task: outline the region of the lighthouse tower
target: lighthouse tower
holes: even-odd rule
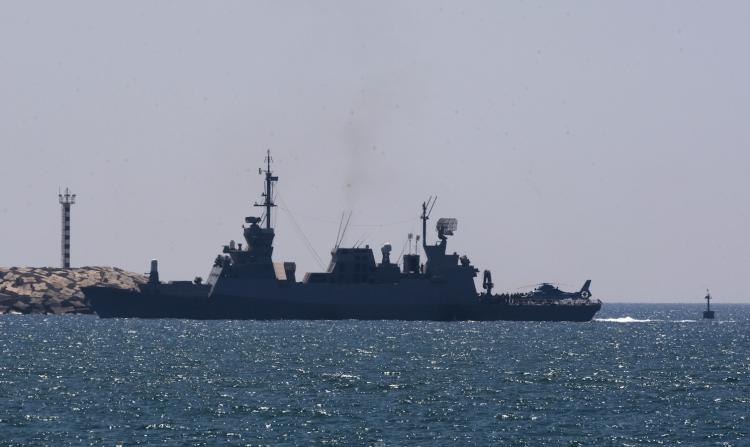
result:
[[[70,213],[71,207],[75,202],[76,195],[71,193],[67,187],[63,194],[59,194],[59,203],[61,204],[62,218],[61,252],[61,262],[63,268],[70,268]]]

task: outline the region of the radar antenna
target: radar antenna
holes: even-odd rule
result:
[[[437,220],[436,228],[438,233],[438,237],[442,240],[445,240],[447,236],[452,236],[457,229],[457,219],[453,218],[441,218]]]

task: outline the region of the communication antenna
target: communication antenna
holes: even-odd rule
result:
[[[63,194],[59,193],[58,195],[61,206],[62,216],[61,254],[61,258],[62,268],[70,268],[70,220],[71,206],[75,204],[76,194],[72,194],[67,186]]]
[[[340,220],[339,230],[334,248],[337,249],[343,241],[344,238],[349,226],[350,220],[352,216],[353,211],[350,211],[345,223],[344,224],[344,219],[345,213],[342,213],[341,222]]]
[[[270,154],[270,150],[267,150],[267,155],[264,161],[266,162],[266,170],[259,169],[259,174],[265,173],[265,189],[262,195],[263,199],[263,203],[254,203],[254,206],[259,207],[265,207],[265,213],[263,217],[266,229],[271,229],[271,209],[277,205],[273,201],[274,194],[273,193],[273,183],[278,181],[278,176],[274,176],[271,170],[271,163],[273,160]]]
[[[344,213],[343,211],[340,220],[340,222],[338,227],[337,234],[334,245],[334,249],[338,247],[339,241],[341,234],[341,229],[343,225],[344,217]]]
[[[338,242],[337,247],[342,243],[346,233],[349,227],[350,220],[352,216],[353,211],[350,211],[345,224],[342,231],[341,236],[341,240]]]
[[[414,236],[413,233],[408,233],[408,237],[407,235],[408,241],[408,246],[409,254],[412,254],[412,241]]]
[[[431,215],[432,209],[433,209],[437,199],[437,196],[435,196],[433,200],[429,210],[427,214],[427,218],[428,217]]]

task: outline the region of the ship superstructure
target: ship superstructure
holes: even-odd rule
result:
[[[197,277],[195,281],[159,282],[156,262],[152,263],[151,280],[138,291],[124,291],[101,287],[84,288],[88,302],[101,317],[180,318],[209,319],[389,319],[412,320],[549,320],[589,321],[601,306],[601,301],[589,299],[587,282],[585,297],[550,299],[543,302],[518,296],[492,294],[491,274],[485,270],[483,285],[485,293],[477,293],[474,279],[479,271],[466,256],[446,252],[448,239],[457,229],[457,219],[441,218],[436,221],[437,242],[427,243],[427,224],[436,199],[432,198],[422,204],[422,248],[426,258],[423,263],[419,254],[411,252],[403,256],[401,266],[391,259],[391,245],[386,243],[381,249],[379,262],[370,246],[341,247],[337,241],[327,271],[308,273],[298,282],[295,262],[274,263],[273,258],[274,229],[272,225],[273,191],[278,178],[271,170],[270,152],[265,161],[263,201],[254,205],[265,210],[260,217],[246,216],[243,231],[245,243],[229,242],[217,257],[205,284]]]

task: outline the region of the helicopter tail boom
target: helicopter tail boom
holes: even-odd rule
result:
[[[583,286],[580,291],[581,293],[584,292],[589,292],[589,288],[591,283],[591,280],[586,280]]]
[[[590,297],[591,293],[589,289],[591,282],[590,278],[589,280],[586,280],[584,284],[579,293],[582,296],[586,298]]]

